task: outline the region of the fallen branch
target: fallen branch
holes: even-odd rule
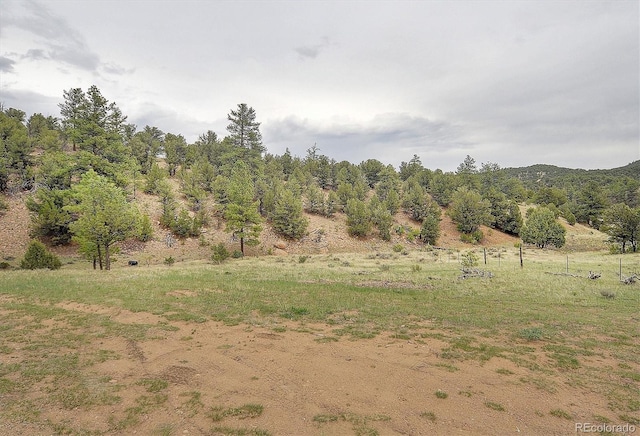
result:
[[[633,284],[639,279],[638,275],[634,274],[631,276],[623,279],[620,281],[624,284]]]

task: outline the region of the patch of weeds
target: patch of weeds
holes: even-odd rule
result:
[[[317,423],[321,424],[325,424],[331,422],[335,422],[339,420],[339,416],[338,415],[328,414],[318,414],[320,415],[315,415],[312,420]]]
[[[502,405],[498,403],[488,401],[484,403],[486,407],[496,411],[505,411],[505,409]]]
[[[353,339],[371,339],[377,336],[380,332],[377,328],[369,329],[364,326],[346,326],[343,328],[334,330],[334,333],[338,336],[349,335]]]
[[[282,317],[288,319],[298,319],[303,316],[307,315],[311,312],[307,309],[308,308],[291,306],[290,308],[281,314]]]
[[[503,368],[500,368],[496,370],[496,373],[503,375],[512,375],[515,373],[507,369]]]
[[[203,408],[204,404],[201,400],[202,393],[196,391],[192,391],[186,392],[180,394],[181,397],[190,397],[182,404],[182,408],[186,410],[189,417],[192,417],[199,413]]]
[[[606,417],[599,415],[594,415],[593,417],[594,421],[601,423],[608,424],[606,423],[611,423],[611,420]]]
[[[162,395],[158,394],[153,396],[141,396],[136,399],[137,406],[130,407],[125,410],[126,414],[122,420],[116,421],[113,416],[109,418],[110,430],[117,431],[121,431],[129,427],[137,425],[140,422],[141,416],[145,415],[159,407],[167,401],[168,397],[167,395]]]
[[[536,388],[552,394],[557,392],[554,381],[544,378],[539,378],[527,376],[525,377],[520,377],[520,381],[524,383],[529,383],[533,384]]]
[[[454,372],[459,371],[459,368],[451,364],[445,363],[439,363],[434,365],[437,367],[439,367],[444,369],[448,371],[449,372]]]
[[[540,328],[535,327],[531,328],[527,328],[523,329],[518,332],[518,337],[528,341],[540,341],[543,337],[543,330]]]
[[[170,424],[160,424],[152,431],[152,435],[163,436],[171,436],[174,432],[174,426]]]
[[[436,416],[434,412],[422,412],[421,414],[420,412],[420,417],[424,418],[432,422],[436,422]]]
[[[458,394],[464,396],[468,398],[469,398],[474,394],[470,391],[459,391]]]
[[[315,342],[322,343],[338,342],[340,340],[339,339],[333,336],[324,336],[314,339]]]
[[[276,326],[272,328],[272,332],[273,331],[277,333],[283,333],[287,331],[287,330],[286,326]]]
[[[571,414],[561,409],[555,409],[550,411],[550,415],[560,418],[566,419],[569,420],[573,419]]]
[[[378,431],[369,425],[370,422],[382,422],[392,420],[389,416],[381,414],[369,415],[364,416],[352,413],[345,413],[340,415],[328,414],[321,414],[314,416],[313,421],[320,425],[327,424],[333,422],[342,421],[347,422],[353,425],[353,431],[356,436],[375,436],[380,435]]]
[[[142,379],[135,384],[139,386],[144,386],[147,392],[154,393],[160,392],[162,390],[168,388],[168,382],[164,380],[160,379]]]
[[[219,406],[212,406],[206,416],[216,422],[220,421],[227,417],[235,417],[239,419],[255,418],[261,415],[263,411],[263,406],[258,404],[247,404],[234,408],[226,408]]]
[[[580,365],[579,361],[573,356],[568,355],[559,353],[554,353],[548,356],[556,361],[555,366],[561,369],[566,370],[573,369],[577,369]]]
[[[226,427],[214,427],[212,430],[213,434],[225,436],[268,436],[272,435],[268,431],[260,429],[246,429]]]
[[[305,255],[300,255],[298,259],[298,263],[302,264],[306,262],[310,257],[311,256]]]
[[[625,414],[621,415],[619,415],[619,419],[624,422],[628,423],[632,425],[640,425],[640,418]]]
[[[443,349],[440,357],[447,359],[453,359],[457,360],[476,359],[482,362],[488,361],[493,357],[503,357],[502,353],[505,349],[498,347],[481,343],[475,347],[473,344],[473,339],[469,337],[460,337],[453,339],[451,346]]]
[[[411,266],[412,273],[413,272],[420,272],[422,269],[421,265],[417,264],[415,264]]]
[[[448,395],[447,393],[443,391],[438,389],[435,393],[435,396],[440,399],[445,399],[449,396]]]

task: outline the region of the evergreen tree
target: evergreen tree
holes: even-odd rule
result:
[[[622,254],[626,251],[626,244],[629,243],[633,252],[637,251],[638,240],[640,237],[640,208],[633,209],[623,203],[618,203],[605,210],[603,214],[603,223],[600,229],[611,237],[609,241],[620,244]]]
[[[565,243],[565,230],[560,223],[557,222],[554,213],[546,207],[542,206],[531,210],[528,214],[526,222],[520,233],[520,235],[524,243],[534,244],[540,248],[552,245],[558,248],[562,247]]]
[[[230,179],[227,192],[228,200],[224,213],[226,222],[226,231],[231,232],[240,239],[240,246],[243,256],[245,242],[250,245],[257,245],[259,242],[258,238],[262,229],[260,225],[261,221],[260,215],[258,211],[259,202],[254,200],[254,188],[251,175],[248,167],[244,162],[238,161],[234,169]]]
[[[425,243],[435,246],[440,235],[440,230],[441,212],[440,207],[436,204],[430,201],[423,219],[419,238]]]
[[[273,228],[277,232],[291,239],[300,239],[305,233],[308,226],[308,220],[304,217],[303,212],[302,201],[299,197],[295,197],[293,193],[288,189],[284,189],[280,191],[275,203],[275,208],[272,219]]]
[[[356,198],[352,198],[347,201],[345,212],[347,216],[347,223],[348,233],[352,236],[365,236],[371,231],[372,223],[369,208],[365,202]]]
[[[61,268],[61,262],[58,257],[47,249],[43,243],[34,240],[29,245],[24,257],[21,262],[20,267],[23,269],[49,269],[53,270]]]
[[[491,220],[491,205],[488,201],[483,199],[477,191],[470,190],[465,187],[461,187],[456,190],[452,197],[451,205],[449,210],[449,214],[454,222],[457,224],[458,230],[465,234],[470,235],[479,230],[480,225],[485,224],[489,224]]]

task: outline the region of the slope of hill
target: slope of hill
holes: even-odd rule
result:
[[[397,243],[410,250],[424,247],[420,242],[412,241],[404,235],[393,231],[391,241],[384,241],[375,236],[354,239],[347,234],[346,215],[338,213],[331,218],[308,214],[304,214],[309,221],[307,235],[298,241],[288,241],[277,235],[269,225],[265,223],[258,247],[247,247],[247,255],[296,255],[342,253],[390,252]],[[158,264],[170,257],[179,262],[184,261],[210,258],[212,245],[222,243],[232,252],[239,249],[239,242],[234,240],[229,233],[224,232],[224,221],[213,216],[200,238],[175,239],[172,245],[167,243],[168,231],[160,226],[159,219],[161,213],[159,199],[154,196],[138,193],[135,201],[141,211],[150,215],[154,228],[154,239],[146,243],[130,240],[119,243],[120,254],[116,256],[115,267],[126,264],[126,259],[136,259],[142,264]],[[29,212],[24,203],[27,195],[8,197],[9,209],[0,219],[0,259],[17,265],[26,250],[29,240]],[[581,225],[570,226],[564,222],[567,232],[567,250],[597,250],[606,248],[606,235],[595,230]],[[442,213],[441,230],[438,246],[455,250],[475,247],[462,242],[455,224],[447,214]],[[480,246],[491,247],[511,247],[520,240],[516,237],[482,226],[485,237]],[[401,212],[394,217],[394,228],[418,228],[418,224]],[[71,261],[78,256],[75,245],[61,247],[52,247],[53,251]]]

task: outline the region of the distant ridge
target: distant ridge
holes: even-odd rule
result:
[[[628,177],[633,179],[640,180],[640,159],[622,167],[610,169],[597,169],[593,170],[575,169],[567,168],[544,164],[537,164],[525,167],[511,168],[504,168],[503,170],[508,176],[518,178],[526,185],[536,184],[553,185],[562,180],[578,178],[582,179],[587,178],[597,180],[607,181],[613,178]]]

